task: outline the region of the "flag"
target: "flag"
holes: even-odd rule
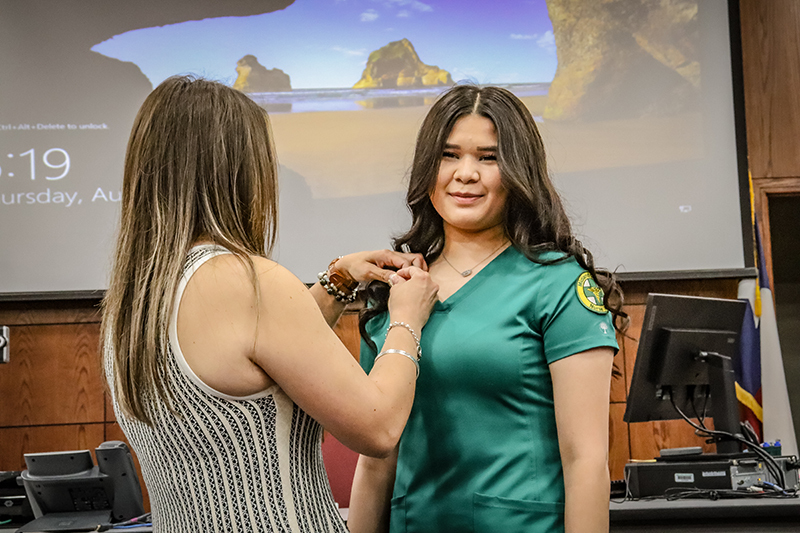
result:
[[[797,446],[790,406],[778,334],[773,298],[759,233],[757,221],[753,218],[757,278],[739,281],[738,298],[750,302],[745,317],[740,340],[740,357],[736,369],[736,392],[743,420],[749,420],[763,442],[781,441],[783,455],[797,454]]]

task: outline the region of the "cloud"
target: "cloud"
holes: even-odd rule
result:
[[[535,40],[537,46],[553,54],[556,50],[555,38],[551,29],[542,34],[510,34],[510,38],[513,40]]]
[[[331,49],[333,50],[349,56],[362,56],[366,54],[366,50],[364,49],[353,50],[338,46],[336,46]]]
[[[369,9],[360,15],[360,22],[372,22],[376,20],[379,16],[376,11],[372,9]]]
[[[410,4],[412,8],[421,12],[429,12],[433,10],[431,6],[418,1],[411,1]]]
[[[387,8],[399,7],[402,8],[409,8],[421,12],[428,12],[433,11],[433,7],[418,0],[373,0],[383,4]],[[405,16],[410,16],[410,12],[409,15],[402,15]]]
[[[552,53],[556,51],[556,46],[553,32],[550,29],[541,36],[536,41],[538,46]]]
[[[397,13],[397,17],[402,18],[407,18],[411,16],[411,14],[410,12],[406,10],[403,10]]]

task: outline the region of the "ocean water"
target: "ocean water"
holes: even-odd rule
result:
[[[391,89],[353,89],[349,88],[329,89],[300,89],[287,92],[273,92],[249,93],[249,97],[271,114],[282,113],[296,113],[330,111],[356,111],[368,109],[407,107],[430,105],[448,87],[428,87],[409,89],[405,88]],[[526,84],[496,84],[509,90],[519,97],[547,95],[550,83],[528,83]]]

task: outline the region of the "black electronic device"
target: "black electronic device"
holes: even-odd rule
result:
[[[10,519],[12,522],[24,521],[34,516],[24,489],[19,479],[21,471],[0,471],[0,523]]]
[[[628,495],[633,498],[640,498],[656,496],[664,496],[669,489],[731,490],[733,485],[731,474],[731,461],[723,461],[662,462],[630,463],[625,466],[625,476],[627,484]]]
[[[799,484],[796,456],[775,457],[775,461],[782,474],[783,480],[776,479],[762,458],[753,454],[742,453],[731,455],[719,456],[712,454],[685,456],[682,461],[679,457],[662,458],[653,462],[636,462],[627,464],[625,468],[625,476],[627,495],[633,498],[658,497],[663,496],[671,490],[697,490],[716,491],[745,490],[751,487],[762,487],[765,482],[777,485],[786,482],[786,489],[795,490]]]
[[[740,436],[739,406],[736,398],[733,361],[739,357],[739,339],[747,303],[743,301],[659,294],[649,294],[648,298],[635,366],[624,418],[625,422],[641,422],[685,418],[682,414],[701,419],[706,415],[714,419],[714,430]],[[740,451],[740,444],[733,439],[717,441],[717,453],[732,454]]]
[[[27,468],[20,474],[36,518],[17,531],[70,531],[91,530],[109,525],[114,522],[131,519],[144,513],[141,489],[130,452],[126,444],[120,441],[108,441],[100,445],[95,451],[98,463],[94,464],[89,450],[24,454]]]

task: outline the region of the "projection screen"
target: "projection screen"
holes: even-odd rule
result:
[[[254,0],[210,1],[0,0],[0,294],[78,294],[105,290],[117,221],[125,146],[134,115],[149,91],[170,75],[192,73],[241,89],[270,113],[280,165],[279,245],[273,257],[309,283],[334,257],[354,251],[387,247],[392,237],[410,224],[403,197],[417,129],[434,99],[455,82],[500,85],[517,94],[531,110],[544,137],[550,170],[581,239],[594,252],[597,264],[631,276],[688,276],[741,271],[752,266],[751,243],[741,191],[746,178],[739,82],[733,83],[740,65],[736,11],[731,35],[727,0],[617,0],[602,3],[552,0],[482,2],[475,0]]]

